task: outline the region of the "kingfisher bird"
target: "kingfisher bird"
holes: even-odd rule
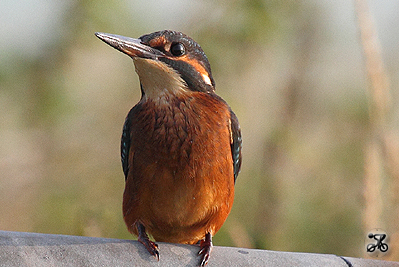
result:
[[[125,181],[125,189],[123,195],[123,217],[129,231],[138,237],[138,241],[159,261],[159,246],[148,237],[149,233],[156,242],[164,242],[190,244],[200,244],[201,266],[205,266],[209,260],[212,247],[212,238],[222,226],[231,210],[234,198],[234,185],[241,167],[242,158],[241,153],[242,141],[241,132],[237,117],[225,101],[215,93],[215,84],[208,59],[201,47],[191,38],[181,32],[165,30],[141,36],[137,39],[106,33],[94,33],[97,37],[106,43],[131,57],[140,81],[141,99],[128,113],[123,128],[121,142],[121,158]]]

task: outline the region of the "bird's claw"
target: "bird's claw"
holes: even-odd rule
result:
[[[139,238],[138,241],[143,244],[146,249],[147,249],[149,253],[157,259],[158,262],[160,257],[159,252],[158,245],[154,242],[150,240],[147,238]]]
[[[138,233],[138,241],[143,244],[150,254],[152,255],[159,261],[160,256],[159,255],[158,245],[154,242],[150,240],[145,230],[145,228],[143,224],[139,221],[135,222]]]
[[[213,246],[212,244],[211,235],[210,233],[207,233],[205,239],[200,241],[200,250],[198,253],[198,255],[202,255],[201,260],[200,266],[203,267],[207,264],[210,258],[211,251]]]

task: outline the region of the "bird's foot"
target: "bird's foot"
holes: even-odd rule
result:
[[[159,262],[159,254],[158,245],[154,242],[148,239],[138,238],[138,241],[143,244],[150,254],[153,255]]]
[[[144,225],[139,222],[136,222],[136,226],[138,233],[138,241],[143,244],[150,254],[152,255],[159,261],[160,256],[159,255],[158,245],[154,242],[150,240],[145,230],[145,229]]]
[[[200,244],[200,248],[201,248],[198,254],[201,255],[201,261],[200,265],[201,267],[206,266],[209,260],[211,251],[213,246],[212,243],[212,237],[211,233],[207,233],[204,240],[201,240]]]

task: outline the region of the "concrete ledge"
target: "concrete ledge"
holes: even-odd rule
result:
[[[159,242],[160,258],[159,262],[149,254],[141,244],[136,241],[113,239],[31,233],[0,231],[0,266],[129,266],[196,266],[200,263],[197,255],[199,247],[195,246],[163,243]],[[386,267],[399,266],[398,262],[393,262],[340,257],[335,255],[303,253],[282,252],[228,247],[214,247],[208,266],[286,266],[341,266],[345,267],[352,266],[381,266]]]

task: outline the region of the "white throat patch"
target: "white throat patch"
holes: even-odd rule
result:
[[[155,100],[158,99],[163,98],[167,95],[172,94],[180,94],[187,90],[187,86],[185,82],[177,72],[166,64],[160,61],[156,60],[140,58],[135,57],[133,59],[136,71],[138,75],[144,91],[146,98]]]

